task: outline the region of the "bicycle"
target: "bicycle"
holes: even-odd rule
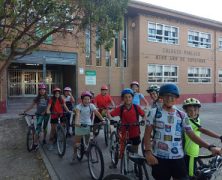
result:
[[[35,121],[34,117],[37,115],[33,114],[21,113],[23,114],[18,114],[24,117],[28,126],[28,130],[26,136],[26,144],[28,152],[31,152],[33,150],[33,146],[35,141],[35,126],[34,121]],[[31,119],[27,118],[30,117],[31,117]]]
[[[212,180],[217,178],[218,177],[222,178],[222,156],[216,155],[218,156],[208,155],[201,155],[197,157],[195,172],[194,171],[195,176],[191,178],[193,179],[191,180]],[[207,162],[203,160],[208,159],[210,159]]]
[[[109,144],[109,138],[110,140],[109,136],[110,132],[110,127],[109,120],[106,116],[107,110],[110,109],[114,109],[111,107],[107,107],[109,108],[100,108],[101,111],[102,109],[102,113],[101,113],[104,118],[106,122],[106,124],[105,124],[103,129],[104,131],[104,137],[106,146],[110,145]],[[99,126],[95,128],[97,129],[94,129],[94,134],[97,136],[98,135],[100,130],[100,126],[96,125]]]
[[[121,124],[121,122],[116,122],[118,121],[111,120],[110,123],[116,127],[116,131],[114,131],[111,133],[110,142],[110,147],[111,161],[113,166],[116,167],[118,163],[119,159],[120,156],[121,158],[121,166],[120,164],[121,174],[122,174],[126,175],[130,173],[142,173],[142,171],[141,166],[137,164],[133,161],[130,162],[130,155],[135,153],[131,151],[131,144],[129,141],[129,136],[128,134],[130,125],[131,126],[139,126],[144,125],[144,122],[143,121],[135,123]],[[126,136],[122,145],[124,148],[123,152],[121,152],[120,147],[120,138],[122,138],[119,130],[121,126],[125,126],[126,128]],[[137,168],[139,168],[138,171],[139,172],[136,172]]]
[[[56,141],[57,149],[59,157],[63,157],[66,151],[66,130],[65,123],[62,123],[61,120],[62,117],[65,118],[63,115],[67,113],[52,113],[50,114],[54,114],[58,115],[58,122],[56,126],[55,141]]]
[[[81,124],[81,127],[85,127],[90,126],[90,137],[88,142],[86,142],[86,136],[83,136],[79,147],[77,147],[77,157],[78,161],[81,161],[84,155],[85,154],[88,160],[88,166],[92,179],[97,180],[101,180],[104,174],[104,161],[101,149],[99,147],[96,142],[94,133],[93,132],[93,128],[96,125],[92,125]],[[101,125],[104,123],[98,123],[97,125]],[[96,165],[98,165],[98,167],[96,167],[95,166]]]

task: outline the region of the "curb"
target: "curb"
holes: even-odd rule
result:
[[[43,148],[40,146],[39,150],[42,157],[43,161],[45,165],[52,180],[60,180],[60,179],[52,165],[50,161],[45,153]]]

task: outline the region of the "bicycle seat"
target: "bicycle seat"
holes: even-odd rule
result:
[[[144,157],[137,154],[130,154],[129,157],[129,159],[133,161],[134,163],[138,164],[142,164],[146,162],[146,159]]]

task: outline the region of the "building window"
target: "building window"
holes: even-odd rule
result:
[[[148,41],[155,42],[165,43],[170,44],[178,44],[179,40],[179,28],[172,26],[157,23],[153,23],[149,22],[148,25]]]
[[[119,67],[120,66],[119,57],[118,59],[119,49],[119,43],[118,45],[119,41],[119,35],[117,32],[115,35],[115,57],[114,61],[115,63],[115,67]]]
[[[102,66],[101,55],[101,46],[97,46],[99,47],[96,47],[96,66]],[[99,37],[98,33],[96,33],[96,41],[97,41]]]
[[[108,51],[105,52],[106,66],[111,66],[110,52]]]
[[[188,33],[188,45],[192,47],[205,48],[211,48],[211,34],[207,33],[192,31],[189,30]]]
[[[189,67],[188,70],[188,82],[191,83],[207,83],[211,82],[211,70],[210,68],[202,67]]]
[[[174,83],[178,82],[178,66],[172,65],[164,65],[150,64],[152,65],[148,65],[148,82],[151,83],[159,83],[170,82],[174,82]]]
[[[91,40],[90,42],[91,36],[90,38],[91,35],[90,30],[88,27],[85,31],[85,49],[86,61],[86,65],[92,65],[91,58],[90,59],[91,47]]]
[[[220,37],[219,40],[219,50],[222,50],[222,37]]]
[[[128,35],[128,26],[127,19],[125,16],[124,21],[124,27],[123,38],[122,43],[123,59],[123,65],[124,67],[128,67],[128,45],[127,47],[128,41],[128,37],[127,39]]]
[[[221,68],[218,72],[218,81],[221,82],[222,82],[222,70]]]

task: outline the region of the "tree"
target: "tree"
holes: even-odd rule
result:
[[[106,49],[110,49],[112,47],[114,34],[121,30],[123,18],[126,11],[128,0],[50,0],[0,0],[0,60],[4,61],[3,65],[0,68],[0,74],[11,62],[14,59],[18,56],[24,56],[36,49],[51,35],[57,33],[63,33],[61,34],[71,33],[76,36],[79,31],[84,29],[88,26],[96,27],[99,37],[97,41],[97,45],[104,44]],[[73,28],[72,32],[66,30],[71,27]]]

